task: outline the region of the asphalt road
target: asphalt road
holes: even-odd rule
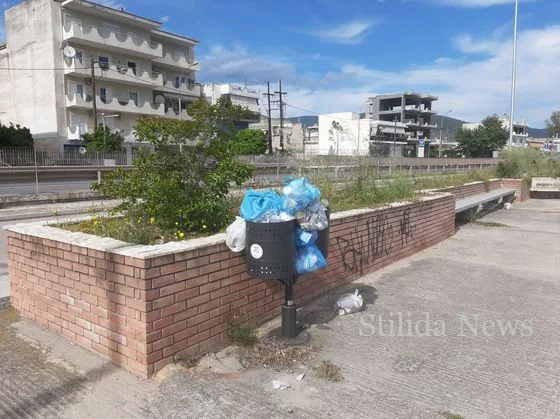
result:
[[[90,185],[96,182],[89,180],[62,180],[60,181],[51,181],[39,182],[39,193],[71,192],[90,191]],[[5,195],[16,195],[33,194],[37,192],[36,186],[35,182],[24,182],[20,183],[16,183],[0,184],[0,196]]]

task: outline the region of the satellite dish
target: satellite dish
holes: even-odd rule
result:
[[[156,95],[154,101],[157,103],[163,103],[165,102],[165,98],[161,95]]]
[[[84,155],[86,152],[87,151],[85,147],[80,147],[78,150],[79,154]]]
[[[69,46],[64,47],[63,52],[64,56],[68,58],[74,58],[76,54],[76,50],[71,46],[67,45]]]

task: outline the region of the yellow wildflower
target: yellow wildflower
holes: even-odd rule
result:
[[[179,231],[179,238],[183,238],[185,235],[185,233],[181,231],[180,233]]]
[[[202,226],[203,229],[206,229],[207,227],[204,223]]]
[[[151,224],[153,224],[155,220],[155,218],[154,217],[150,217],[149,222]]]

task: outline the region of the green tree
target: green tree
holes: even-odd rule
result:
[[[509,137],[509,133],[503,126],[497,114],[485,118],[479,126],[475,129],[460,128],[456,134],[458,145],[457,149],[467,157],[492,157],[493,151],[501,150],[507,143]]]
[[[92,133],[86,133],[82,134],[82,140],[85,147],[88,151],[115,152],[123,150],[124,137],[120,133],[111,131],[109,127],[104,127],[100,123]]]
[[[7,126],[0,123],[0,148],[5,147],[16,147],[20,148],[27,147],[33,147],[33,138],[29,129],[30,128],[22,127],[19,124],[15,125],[11,123]]]
[[[225,106],[221,101],[215,106],[200,100],[188,107],[192,120],[172,120],[160,118],[145,118],[138,121],[135,131],[138,139],[152,144],[154,151],[140,150],[134,162],[134,170],[128,171],[118,169],[108,174],[102,182],[93,187],[107,196],[123,200],[116,210],[130,217],[150,217],[155,225],[166,231],[175,230],[179,238],[186,232],[217,232],[231,222],[233,214],[228,198],[230,184],[240,185],[254,174],[254,167],[237,161],[229,145],[237,133],[233,122],[245,116],[245,110],[237,106]],[[183,144],[182,153],[177,144]]]
[[[551,137],[555,137],[560,136],[560,111],[553,111],[549,119],[545,121],[549,136]]]
[[[231,142],[231,148],[234,153],[242,155],[251,155],[264,154],[267,149],[267,141],[265,133],[259,129],[245,129],[238,132],[233,142]]]

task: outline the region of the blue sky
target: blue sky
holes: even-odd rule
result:
[[[388,92],[414,90],[438,95],[437,110],[467,120],[478,120],[491,113],[509,113],[514,0],[286,0],[282,2],[267,0],[185,0],[180,2],[169,0],[108,0],[99,2],[124,8],[128,11],[164,21],[165,29],[192,37],[201,41],[196,53],[202,69],[198,76],[199,81],[245,83],[262,89],[268,79],[275,84],[281,78],[287,91],[288,115],[308,114],[303,109],[319,113],[360,110],[368,96]],[[524,118],[533,126],[541,128],[552,110],[560,108],[560,0],[520,0],[518,81],[516,119]],[[16,2],[3,2],[3,8]]]

